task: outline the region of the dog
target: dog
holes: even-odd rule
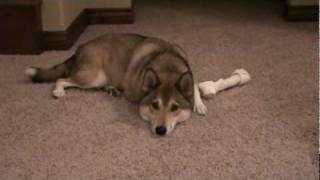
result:
[[[59,98],[65,96],[65,89],[71,87],[76,87],[85,89],[92,88],[103,88],[114,96],[119,96],[124,95],[126,99],[139,105],[139,113],[142,119],[150,122],[152,132],[160,136],[168,135],[174,129],[175,125],[190,118],[193,110],[202,115],[206,114],[207,109],[202,101],[197,83],[195,82],[193,74],[184,52],[178,45],[166,41],[158,38],[145,36],[137,34],[128,34],[115,33],[104,35],[79,46],[74,55],[62,63],[49,68],[30,67],[26,69],[26,73],[34,83],[57,82],[52,93],[54,97]]]

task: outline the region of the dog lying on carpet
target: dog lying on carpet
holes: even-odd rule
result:
[[[85,88],[105,88],[112,96],[120,96],[122,93],[128,100],[138,104],[140,115],[143,119],[150,122],[152,131],[158,135],[162,136],[171,133],[177,123],[184,121],[190,118],[192,110],[200,114],[205,114],[207,110],[201,99],[199,89],[197,83],[195,83],[192,71],[181,48],[175,45],[160,39],[136,34],[109,34],[97,38],[82,45],[78,48],[75,54],[64,62],[48,69],[32,67],[26,68],[26,74],[30,77],[33,82],[39,83],[56,81],[56,85],[52,95],[58,98],[65,96],[65,88],[72,87]]]

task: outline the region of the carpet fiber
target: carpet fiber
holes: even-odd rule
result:
[[[312,22],[300,23],[285,22],[281,17],[281,3],[274,0],[250,1],[157,1],[136,1],[136,22],[131,25],[102,25],[90,26],[82,35],[74,47],[68,51],[49,51],[37,56],[25,55],[0,56],[0,180],[32,179],[69,180],[88,179],[92,180],[115,179],[239,179],[298,179],[318,179],[318,127],[317,118],[318,98],[317,84],[318,44],[317,23]],[[253,80],[247,85],[220,93],[214,99],[204,102],[208,107],[208,114],[203,117],[194,114],[191,120],[177,126],[174,132],[166,137],[160,138],[152,134],[148,124],[139,119],[136,105],[127,102],[124,98],[116,98],[109,96],[104,92],[95,90],[89,91],[75,89],[67,90],[67,96],[58,100],[51,98],[52,84],[32,84],[23,74],[24,68],[30,65],[46,67],[61,62],[71,55],[79,44],[108,32],[133,32],[162,38],[180,44],[187,53],[194,72],[201,80],[215,80],[229,76],[236,68],[244,68],[251,73]]]

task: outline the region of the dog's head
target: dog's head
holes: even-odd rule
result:
[[[150,122],[152,131],[158,135],[162,136],[170,133],[174,128],[177,123],[184,121],[190,118],[192,113],[194,88],[193,83],[193,77],[191,72],[189,71],[179,73],[170,71],[165,71],[159,72],[151,68],[150,68],[145,71],[142,86],[142,91],[146,94],[140,103],[140,116],[145,120]]]

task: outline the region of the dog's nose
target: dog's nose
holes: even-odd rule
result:
[[[162,126],[158,126],[157,128],[156,126],[156,134],[160,135],[161,136],[165,135],[167,130],[166,127]]]

